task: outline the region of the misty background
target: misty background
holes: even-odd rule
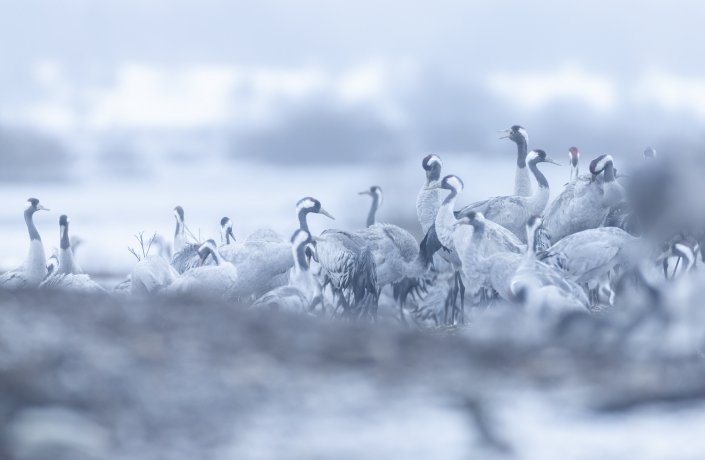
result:
[[[467,184],[460,204],[513,191],[515,144],[499,138],[497,131],[518,123],[528,130],[531,148],[542,148],[565,168],[544,167],[555,197],[568,178],[567,151],[572,144],[580,149],[583,172],[592,158],[609,152],[622,172],[640,160],[644,148],[651,145],[661,154],[702,144],[705,124],[705,64],[702,59],[704,4],[697,2],[635,3],[626,1],[582,2],[377,2],[271,1],[249,2],[202,1],[0,1],[0,270],[16,267],[26,257],[28,241],[21,214],[26,198],[36,197],[53,212],[36,214],[35,220],[49,254],[58,243],[58,216],[65,213],[72,219],[71,232],[85,239],[76,256],[86,270],[127,273],[136,260],[125,250],[139,230],[172,238],[174,205],[183,205],[190,229],[217,240],[220,217],[231,216],[239,240],[260,226],[270,226],[287,238],[296,227],[293,206],[303,196],[315,196],[338,220],[310,219],[314,234],[330,227],[355,229],[363,226],[370,200],[356,193],[374,184],[386,191],[380,220],[400,224],[418,236],[414,197],[425,179],[419,161],[431,151],[444,157],[444,174],[457,173]]]

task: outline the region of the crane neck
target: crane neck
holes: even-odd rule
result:
[[[60,249],[70,249],[70,242],[68,234],[68,224],[64,225],[60,225]]]
[[[221,243],[227,245],[231,244],[232,227],[221,227]],[[233,236],[232,240],[235,241],[235,239]]]
[[[216,266],[220,266],[223,262],[223,259],[218,250],[214,250],[209,246],[208,245],[207,249],[214,260]]]
[[[440,164],[436,163],[434,163],[433,168],[432,166],[431,170],[426,171],[427,179],[427,186],[435,182],[440,180],[441,172],[441,168]]]
[[[571,181],[575,179],[579,176],[579,168],[578,155],[571,155],[570,178]]]
[[[175,238],[182,237],[183,239],[184,233],[184,222],[177,218],[176,221]]]
[[[30,209],[24,210],[24,216],[25,220],[28,230],[31,241],[37,240],[41,242],[41,239],[33,221],[33,217],[34,211]]]
[[[59,267],[57,273],[62,274],[82,274],[82,272],[76,263],[70,244],[68,233],[68,223],[65,225],[60,225],[60,249],[58,257]]]
[[[305,252],[306,244],[301,244],[297,246],[292,246],[293,257],[294,261],[295,271],[297,273],[305,272],[309,270],[308,264],[306,258]]]
[[[529,162],[529,168],[533,174],[535,178],[538,183],[540,189],[542,188],[546,189],[550,188],[548,182],[542,172],[538,169],[537,165],[538,161],[534,160]]]
[[[604,174],[604,182],[611,182],[615,180],[613,162],[609,160],[605,166],[603,176]]]
[[[59,252],[58,258],[59,266],[57,273],[60,274],[83,274],[80,268],[76,262],[73,253],[70,247],[68,248],[61,248]]]
[[[376,223],[376,212],[379,206],[379,197],[377,194],[373,194],[372,197],[373,201],[372,202],[371,208],[369,212],[366,224],[368,228]]]
[[[309,233],[309,228],[307,222],[307,215],[309,211],[306,209],[301,209],[298,213],[298,217],[300,225],[300,230],[305,231]]]
[[[537,251],[537,241],[536,228],[527,225],[527,247],[526,258],[531,259],[535,258],[535,255]]]
[[[437,213],[435,220],[435,226],[437,235],[440,242],[448,249],[454,249],[452,238],[456,219],[453,213],[454,204],[458,193],[455,189],[451,189],[450,195],[444,200]]]
[[[181,251],[186,244],[185,230],[185,226],[183,221],[181,221],[177,216],[176,221],[176,227],[174,239],[173,250],[174,256],[180,251]]]
[[[457,197],[458,193],[457,189],[453,188],[450,189],[450,194],[446,197],[442,204],[442,206],[453,205]]]
[[[515,184],[514,195],[527,197],[532,195],[532,186],[526,163],[527,153],[527,144],[523,138],[517,142],[517,166],[515,176]]]
[[[527,145],[523,137],[517,142],[517,168],[526,168],[527,149]]]
[[[473,241],[481,241],[483,238],[486,225],[483,221],[474,220],[470,222],[470,225],[472,225],[474,229],[473,234]]]

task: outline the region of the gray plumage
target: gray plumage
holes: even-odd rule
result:
[[[164,289],[176,280],[179,276],[175,269],[168,264],[160,255],[148,255],[136,264],[131,274],[131,280],[130,291],[132,295],[140,295],[156,293]]]
[[[375,318],[376,314],[378,295],[375,262],[371,253],[365,242],[360,236],[337,230],[327,230],[322,233],[320,237],[314,238],[311,255],[320,266],[321,285],[323,288],[330,283],[335,297],[343,308],[345,316],[352,319]],[[300,200],[295,207],[301,230],[308,232],[307,215],[311,213],[319,213],[333,219],[331,215],[322,208],[319,201],[309,196]]]
[[[200,256],[199,258],[198,251],[200,244],[198,243],[185,243],[179,251],[174,254],[171,265],[176,271],[180,275],[191,269],[201,265]],[[214,262],[210,260],[205,263],[212,265]]]
[[[311,243],[310,233],[298,229],[292,237],[291,253],[294,269],[290,280],[287,286],[279,287],[265,294],[254,303],[252,307],[258,309],[266,308],[297,313],[307,313],[321,301],[321,287],[310,271],[306,260],[305,251],[307,245]]]
[[[131,290],[132,278],[130,273],[125,280],[121,282],[112,289],[111,294],[115,296],[122,297],[126,297],[131,295]]]
[[[55,248],[52,258],[56,257],[56,266],[50,258],[51,265],[47,265],[47,275],[41,284],[38,289],[59,290],[77,293],[95,294],[107,292],[103,287],[91,280],[89,276],[84,274],[81,269],[75,261],[68,233],[68,226],[70,221],[66,215],[62,215],[59,220],[60,232],[60,248],[57,255]]]
[[[512,301],[511,290],[511,279],[523,258],[520,254],[511,252],[497,252],[486,257],[482,254],[481,250],[488,222],[481,213],[472,212],[467,216],[462,218],[454,225],[460,229],[464,227],[472,226],[473,230],[467,233],[471,236],[471,240],[458,255],[462,261],[462,270],[466,280],[476,286],[481,286],[495,290],[501,297],[508,301]]]
[[[482,212],[486,220],[495,222],[508,230],[518,237],[522,242],[526,244],[526,234],[525,225],[529,217],[543,213],[550,195],[550,188],[548,182],[537,166],[540,163],[545,162],[559,164],[547,156],[545,152],[537,149],[532,151],[526,159],[528,167],[538,184],[537,190],[529,196],[510,196],[496,197],[466,206],[457,213],[456,218],[462,218],[472,211]]]
[[[457,228],[457,221],[456,214],[452,211],[458,195],[463,189],[463,181],[455,175],[448,175],[441,182],[428,187],[432,189],[438,188],[447,190],[451,193],[445,198],[437,213],[435,225],[429,229],[425,237],[427,246],[432,251],[438,250],[440,244],[444,249],[438,253],[450,262],[455,273],[455,284],[450,298],[453,309],[453,317],[458,309],[456,300],[459,293],[461,298],[459,310],[461,321],[464,321],[464,303],[465,287],[467,283],[473,295],[478,292],[482,285],[470,280],[469,284],[462,267],[463,263],[455,243],[453,235]],[[493,232],[488,232],[488,236],[492,243],[504,247],[508,250],[517,250],[521,243],[517,237],[507,230],[495,223],[490,223],[489,226],[493,227]],[[434,240],[434,231],[437,236],[438,244]],[[466,239],[459,239],[463,243]]]
[[[538,283],[539,287],[552,286],[557,286],[561,292],[568,292],[571,296],[581,299],[587,306],[587,298],[580,287],[566,280],[560,273],[548,266],[535,260],[533,253],[530,257],[530,267],[532,278],[524,284],[522,277],[517,280],[516,273],[523,261],[527,260],[527,256],[515,253],[500,252],[487,257],[482,256],[480,249],[487,222],[481,213],[472,213],[458,222],[458,226],[473,225],[472,242],[461,255],[463,262],[463,271],[467,279],[483,286],[492,288],[504,299],[511,302],[516,301],[516,294],[519,288],[525,285],[532,288]],[[527,248],[527,252],[532,249]]]
[[[221,246],[218,250],[223,259],[229,262],[238,269],[240,277],[238,284],[237,295],[243,298],[251,296],[259,297],[272,287],[277,287],[282,281],[286,282],[286,273],[294,265],[291,256],[291,246],[285,243],[265,242],[247,242],[241,243],[236,242],[229,245]]]
[[[632,207],[627,201],[621,201],[611,207],[605,221],[605,227],[615,227],[621,229],[633,236],[637,237],[642,234],[642,227],[637,216]]]
[[[323,287],[329,282],[342,303],[345,316],[354,319],[362,319],[368,317],[376,318],[376,313],[378,290],[376,268],[374,257],[364,239],[358,235],[338,230],[327,230],[314,240],[314,259],[320,264],[323,277]]]
[[[601,155],[590,164],[590,174],[581,176],[569,183],[561,194],[550,204],[543,217],[543,229],[539,231],[540,249],[546,249],[568,235],[581,231],[602,226],[605,222],[611,206],[620,201],[624,195],[624,190],[615,180],[612,158],[608,155]]]
[[[397,226],[389,224],[377,224],[356,232],[365,242],[374,257],[377,277],[377,285],[379,290],[388,284],[400,281],[405,277],[418,277],[426,271],[431,261],[427,258],[424,250],[407,231]]]
[[[238,271],[231,263],[223,259],[217,249],[215,241],[208,240],[199,247],[198,253],[203,262],[210,257],[215,261],[215,265],[203,265],[187,271],[177,278],[161,292],[166,295],[176,296],[183,295],[197,295],[207,297],[223,298],[227,300],[237,297]]]
[[[453,209],[458,194],[463,190],[463,182],[456,176],[451,175],[445,177],[437,187],[451,191],[443,202],[436,217],[435,228],[440,243],[453,254],[451,262],[459,266],[461,261],[457,254],[456,239],[453,234],[458,230],[462,233],[457,240],[460,244],[467,244],[471,236],[467,228],[463,229],[455,225],[458,221]],[[490,221],[486,221],[485,241],[482,245],[492,252],[523,252],[525,247],[515,235],[500,225]]]
[[[280,243],[284,243],[284,241],[279,234],[272,230],[264,228],[265,229],[259,229],[255,231],[248,236],[245,241],[248,242],[261,242]]]
[[[244,242],[236,242],[232,232],[232,221],[225,216],[221,221],[221,238],[226,238],[217,250],[223,259],[233,264],[238,270],[238,282],[236,287],[235,296],[242,298],[259,298],[265,293],[277,287],[284,286],[288,283],[288,272],[293,266],[293,261],[291,255],[291,244],[282,242],[280,237],[272,231],[265,229],[259,230],[250,235]]]
[[[45,277],[47,272],[45,252],[41,239],[33,221],[33,216],[36,211],[41,210],[50,211],[41,205],[38,200],[33,197],[27,200],[24,216],[30,238],[30,245],[28,257],[20,267],[5,273],[0,276],[0,289],[11,290],[36,289]]]
[[[180,275],[193,268],[200,265],[200,258],[198,254],[198,249],[201,245],[201,242],[189,243],[187,233],[188,229],[185,223],[185,214],[182,206],[176,206],[174,211],[176,226],[174,241],[174,246],[173,257],[171,261],[171,265],[176,271]],[[209,263],[212,264],[211,260]]]
[[[89,294],[107,294],[107,292],[102,286],[91,280],[89,276],[85,274],[80,274],[60,273],[48,278],[40,284],[39,289],[46,290],[58,290],[66,292]]]
[[[53,247],[52,252],[52,256],[48,259],[46,264],[47,272],[45,279],[56,274],[58,271],[59,266],[58,251],[57,247]]]
[[[582,288],[573,282],[568,280],[559,272],[551,267],[536,260],[536,229],[542,225],[541,218],[535,217],[530,219],[527,225],[527,238],[529,242],[528,248],[511,281],[511,291],[514,297],[522,302],[529,313],[543,316],[576,312],[588,313],[588,299]]]
[[[594,282],[619,264],[631,262],[636,251],[639,240],[619,228],[605,227],[603,228],[589,229],[565,237],[547,250],[537,253],[537,259],[561,272],[567,279],[580,284]]]

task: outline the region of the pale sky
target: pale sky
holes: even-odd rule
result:
[[[295,129],[291,123],[300,118],[315,120],[339,116],[341,125],[352,119],[372,123],[402,140],[398,148],[473,150],[488,148],[496,130],[518,123],[527,127],[533,138],[558,145],[578,143],[599,149],[641,147],[675,137],[687,136],[705,125],[705,65],[702,58],[704,2],[589,2],[513,1],[477,2],[327,1],[66,1],[0,1],[0,125],[31,128],[67,139],[124,131],[209,130],[266,136]]]

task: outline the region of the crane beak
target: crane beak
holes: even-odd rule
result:
[[[330,214],[322,208],[319,211],[319,213],[324,215],[328,217],[333,220],[335,220],[335,218]]]
[[[440,182],[426,187],[425,188],[424,190],[431,190],[439,188],[441,188],[441,184]]]
[[[511,131],[511,129],[507,129],[509,130],[503,130],[497,131],[500,133],[510,133]],[[508,135],[498,138],[501,139],[507,138],[510,136]]]
[[[546,157],[544,161],[550,163],[560,166],[562,165],[560,164],[554,160],[548,157]]]
[[[37,210],[41,210],[50,211],[49,209],[45,207],[40,204],[36,204],[38,205],[36,206]]]
[[[631,176],[626,174],[616,173],[615,176],[617,178],[630,178]]]
[[[596,180],[597,174],[592,174],[591,178],[591,182],[594,182]]]
[[[669,250],[661,254],[655,261],[657,263],[671,256],[671,251],[669,248]]]
[[[371,195],[370,191],[368,190],[364,190],[366,191],[359,192],[359,195],[363,195],[368,194],[366,195]]]

